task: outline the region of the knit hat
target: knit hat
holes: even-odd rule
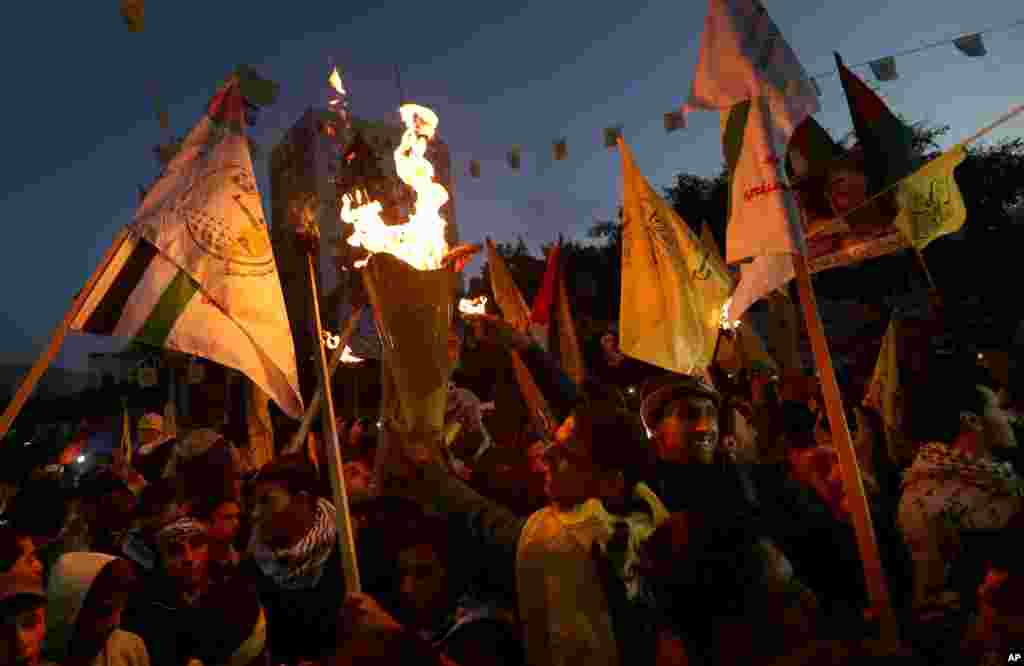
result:
[[[140,417],[137,424],[137,428],[139,431],[148,430],[155,430],[163,433],[163,417],[157,413],[149,412]]]

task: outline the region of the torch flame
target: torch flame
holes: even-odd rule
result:
[[[464,314],[471,315],[482,315],[486,314],[486,304],[488,300],[486,296],[481,296],[474,299],[461,299],[459,305],[459,311]]]
[[[355,228],[348,241],[352,246],[364,248],[371,254],[382,252],[390,253],[418,270],[436,270],[442,268],[442,261],[449,249],[444,237],[446,223],[440,214],[440,209],[450,198],[443,186],[434,181],[434,168],[425,156],[428,143],[434,136],[439,119],[430,109],[408,103],[400,109],[406,129],[400,145],[394,153],[396,170],[399,178],[416,192],[415,208],[406,223],[388,226],[381,217],[382,204],[374,200],[365,200],[362,191],[342,196],[341,219]],[[357,267],[363,267],[368,259],[356,263]]]
[[[363,363],[365,360],[354,355],[350,347],[347,345],[343,350],[340,362],[347,365],[354,365]]]
[[[732,302],[732,298],[729,298],[722,306],[719,322],[720,328],[727,331],[738,329],[742,322],[739,320],[732,321],[729,317],[729,311]]]
[[[339,95],[344,96],[348,94],[344,87],[339,71],[335,66],[329,76],[328,83]]]

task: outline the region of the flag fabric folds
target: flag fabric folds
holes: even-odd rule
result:
[[[524,332],[528,330],[531,313],[508,268],[492,240],[488,238],[486,242],[488,268],[492,289],[496,303],[507,321],[519,330]]]
[[[294,347],[282,291],[244,132],[244,104],[236,82],[230,81],[216,94],[207,111],[141,203],[129,232],[71,327],[77,331],[134,338],[143,343],[196,355],[240,371],[263,389],[289,417],[300,418],[303,412],[299,390]]]
[[[938,237],[958,231],[963,226],[967,215],[964,201],[954,175],[954,170],[967,156],[963,145],[958,145],[949,151],[925,164],[911,175],[899,182],[897,193],[900,211],[893,222],[917,249],[922,249]]]
[[[554,317],[558,336],[558,344],[560,365],[563,371],[577,387],[582,387],[586,374],[584,359],[569,301],[565,267],[563,261],[559,264],[556,309]]]
[[[505,320],[518,330],[525,332],[529,331],[532,313],[527,307],[525,301],[508,268],[492,240],[487,238],[488,267],[492,290],[497,304]],[[525,403],[530,421],[536,432],[544,436],[550,436],[555,426],[551,409],[532,376],[529,370],[516,351],[511,351],[510,355],[513,372],[518,386],[520,395]]]
[[[878,193],[905,177],[915,170],[917,162],[913,152],[913,130],[894,114],[877,94],[848,68],[843,63],[839,54],[834,54],[847,100],[857,140],[864,152],[868,172],[869,194],[873,195]]]
[[[540,290],[536,294],[530,316],[529,330],[532,337],[547,351],[551,350],[550,337],[552,306],[556,298],[559,269],[560,243],[550,247],[547,258],[547,263]]]
[[[720,110],[725,155],[730,181],[730,198],[725,260],[730,264],[742,263],[741,278],[731,305],[729,318],[737,321],[752,303],[781,286],[795,275],[791,254],[806,254],[798,205],[786,179],[784,160],[790,136],[806,117],[818,110],[817,89],[784,37],[758,0],[710,0],[690,97],[684,110]]]
[[[670,371],[687,374],[706,368],[711,363],[723,305],[729,297],[732,286],[731,276],[716,265],[696,235],[669,205],[657,194],[639,171],[628,146],[620,140],[619,146],[623,164],[623,269],[620,314],[620,345],[624,354]]]
[[[886,439],[890,455],[895,460],[907,460],[906,447],[912,444],[903,435],[903,396],[898,363],[898,344],[899,328],[896,319],[892,319],[882,342],[877,362],[863,400],[863,405],[874,410],[880,415],[884,425]]]
[[[705,22],[691,94],[684,110],[723,110],[751,98],[768,96],[786,100],[794,117],[814,113],[818,109],[816,87],[784,37],[758,0],[709,0],[709,9]]]

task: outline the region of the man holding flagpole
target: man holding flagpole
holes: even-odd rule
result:
[[[850,501],[859,548],[872,603],[871,615],[881,618],[884,642],[894,646],[899,640],[869,511],[824,334],[810,282],[800,209],[786,176],[785,159],[790,138],[804,119],[818,110],[817,94],[813,82],[759,0],[710,0],[690,98],[684,109],[719,110],[731,193],[726,245],[726,263],[741,264],[741,279],[732,298],[728,319],[736,322],[753,303],[797,277],[803,309],[825,395],[834,438],[842,465],[844,486]]]

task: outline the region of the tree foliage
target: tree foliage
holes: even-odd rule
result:
[[[930,271],[947,300],[962,302],[969,296],[999,294],[1007,267],[1014,265],[1024,234],[1024,138],[1011,138],[992,144],[972,147],[955,173],[968,213],[963,240],[947,236],[934,241],[924,252]],[[563,244],[563,254],[578,323],[615,321],[618,317],[621,271],[622,209],[616,219],[597,221],[591,226],[586,240]],[[850,267],[834,269],[817,274],[814,279],[816,293],[823,299],[853,299],[876,304],[905,292],[927,286],[924,275],[913,252],[904,252]],[[725,246],[728,205],[728,184],[724,168],[713,177],[680,172],[669,187],[664,189],[664,196],[692,229],[697,233],[706,221],[720,248]],[[532,256],[521,238],[515,243],[499,244],[499,249],[529,303],[540,286],[544,269],[543,259]],[[939,156],[940,141],[948,132],[948,126],[929,126],[915,123],[915,146],[927,160]],[[997,313],[997,299],[981,298],[982,303],[962,311],[965,320],[1002,319],[996,326],[1010,327],[1011,308]],[[487,294],[491,299],[489,268],[485,263],[483,275],[471,280],[470,295]]]

